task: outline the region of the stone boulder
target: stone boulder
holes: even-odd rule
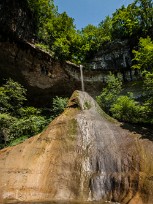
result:
[[[70,99],[66,109],[61,115],[51,122],[49,126],[40,134],[31,138],[16,146],[3,149],[0,152],[0,202],[3,203],[19,201],[29,202],[32,201],[76,201],[82,203],[85,201],[105,201],[126,203],[133,204],[152,204],[153,198],[153,163],[152,159],[153,149],[153,143],[146,139],[141,139],[139,135],[132,133],[127,130],[121,128],[119,123],[114,120],[104,113],[93,99],[85,92],[75,91]]]

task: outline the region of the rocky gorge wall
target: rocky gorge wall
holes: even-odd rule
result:
[[[0,65],[1,79],[1,83],[6,79],[11,78],[17,81],[26,87],[28,91],[28,96],[31,101],[36,104],[39,101],[40,104],[45,103],[49,100],[56,95],[65,96],[70,96],[75,89],[81,89],[80,75],[80,71],[79,66],[69,62],[61,62],[53,59],[51,55],[37,47],[33,44],[19,39],[13,40],[9,39],[5,40],[2,34],[0,36]],[[108,66],[90,70],[89,67],[85,67],[83,71],[84,75],[85,90],[93,96],[98,95],[101,91],[107,79],[109,72],[111,71],[117,75],[122,73],[123,69],[115,69],[114,66],[111,70],[109,67],[109,63],[104,64]],[[136,80],[138,77],[133,69],[133,71],[127,68],[123,71],[123,80],[126,76],[126,81]],[[102,58],[94,58],[98,60],[104,59],[105,55],[102,54]],[[95,61],[94,63],[99,63],[99,61]],[[92,61],[90,65],[93,65]],[[113,59],[112,62],[113,65]]]
[[[104,74],[106,70],[107,71],[110,71],[115,74],[118,75],[119,73],[122,77],[123,81],[130,81],[137,80],[140,76],[141,75],[138,70],[133,70],[131,69],[132,63],[132,53],[130,44],[129,40],[114,40],[116,41],[108,42],[107,42],[101,46],[100,50],[97,52],[87,65],[90,69],[95,70],[101,70]]]
[[[3,42],[3,37],[1,34],[0,51],[0,61],[1,83],[6,79],[11,78],[17,81],[23,85],[26,89],[27,87],[29,99],[36,103],[38,102],[45,105],[50,99],[56,95],[65,96],[70,96],[75,89],[81,89],[80,74],[80,70],[78,66],[69,62],[60,62],[52,58],[50,54],[38,48],[33,44],[22,40],[14,41],[8,40]],[[102,89],[103,85],[102,81],[104,76],[100,71],[86,71],[84,79],[85,85],[85,89],[91,93],[95,93]],[[92,90],[90,89],[92,85]]]
[[[33,20],[33,15],[28,6],[27,0],[20,1],[16,0],[5,0],[0,2],[0,83],[2,84],[6,79],[11,78],[22,84],[27,89],[28,99],[35,105],[46,105],[55,95],[64,96],[70,96],[75,89],[81,90],[80,73],[79,66],[76,65],[69,62],[61,62],[58,60],[54,60],[51,55],[35,46],[34,42],[36,30],[34,21]],[[93,96],[99,95],[107,79],[108,74],[111,71],[117,75],[121,74],[124,81],[138,80],[139,76],[135,71],[130,69],[131,63],[131,53],[129,45],[127,41],[118,41],[104,44],[101,49],[89,63],[83,68],[84,76],[85,90]]]

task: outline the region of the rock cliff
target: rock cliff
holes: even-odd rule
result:
[[[2,83],[4,79],[12,78],[22,84],[28,91],[28,99],[36,105],[39,103],[39,105],[46,105],[50,99],[56,95],[65,96],[69,96],[77,89],[81,89],[80,72],[79,66],[69,62],[61,62],[53,59],[50,54],[40,49],[33,44],[27,41],[23,41],[23,39],[10,39],[9,36],[6,40],[2,33],[0,40],[0,69],[1,75],[0,82]],[[93,70],[83,69],[84,75],[85,90],[94,96],[100,93],[103,87],[107,77],[109,71],[102,72],[101,70]]]
[[[101,46],[101,47],[97,53],[96,52],[94,56],[91,60],[90,58],[90,63],[88,63],[88,66],[92,69],[96,69],[100,70],[105,73],[106,72],[110,71],[116,74],[116,75],[120,73],[122,76],[124,81],[131,81],[136,79],[140,77],[140,73],[137,70],[131,69],[132,63],[132,50],[134,45],[131,45],[131,43],[133,43],[128,40],[115,40],[111,42],[107,42]]]
[[[139,136],[121,128],[119,124],[104,113],[93,99],[85,92],[75,91],[69,101],[67,109],[58,117],[40,134],[31,138],[16,146],[6,148],[0,151],[0,202],[27,201],[58,201],[56,200],[73,201],[105,201],[120,202],[124,204],[152,204],[153,196],[153,164],[152,159],[153,149],[153,145],[150,141],[141,139]]]
[[[70,96],[74,90],[81,88],[79,66],[66,62],[60,62],[53,59],[51,55],[37,48],[34,43],[36,28],[33,15],[28,6],[27,0],[17,1],[19,0],[5,0],[0,2],[0,71],[1,73],[0,84],[6,79],[11,78],[19,82],[27,88],[28,92],[28,99],[32,101],[34,105],[38,104],[41,106],[42,104],[46,105],[50,98],[56,95],[66,96]],[[123,79],[128,81],[135,80],[137,77],[134,71],[130,71],[131,59],[131,55],[128,42],[114,42],[104,45],[99,53],[95,54],[95,56],[87,66],[84,72],[85,90],[94,96],[100,94],[106,80],[109,71],[113,71],[115,74],[122,73]]]

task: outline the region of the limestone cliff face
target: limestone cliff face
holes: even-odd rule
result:
[[[112,73],[119,74],[119,72],[122,76],[124,81],[130,81],[135,80],[135,79],[140,77],[140,75],[138,71],[134,70],[131,69],[132,61],[132,55],[131,46],[129,40],[114,40],[116,41],[108,42],[102,45],[100,49],[90,61],[91,62],[87,65],[92,69],[97,69],[107,73],[109,71],[114,72]]]
[[[54,60],[50,54],[39,49],[33,44],[26,41],[21,40],[17,39],[12,41],[10,38],[5,41],[3,35],[0,42],[0,64],[1,80],[11,78],[15,80],[24,85],[28,92],[28,98],[35,104],[44,105],[50,101],[51,97],[55,97],[55,95],[65,96],[69,96],[77,89],[81,89],[80,74],[80,70],[78,66],[69,62],[61,62]],[[90,71],[86,70],[84,73],[85,90],[94,95],[98,94],[102,90],[104,78],[107,76],[100,71]]]
[[[47,127],[42,133],[27,140],[23,143],[16,146],[7,148],[0,151],[0,202],[15,201],[47,201],[51,200],[80,201],[109,201],[133,204],[152,204],[153,196],[153,183],[152,179],[153,173],[153,163],[152,161],[153,147],[152,141],[144,140],[121,128],[118,123],[114,121],[105,114],[88,94],[84,92],[76,91],[72,96],[68,104],[68,108]]]
[[[69,96],[77,89],[81,89],[80,72],[79,66],[76,65],[69,62],[61,62],[53,59],[49,53],[45,52],[38,48],[33,44],[28,42],[21,39],[5,39],[3,35],[1,35],[0,48],[0,68],[1,76],[0,83],[5,79],[11,78],[20,83],[28,90],[28,96],[29,100],[36,104],[42,105],[46,105],[50,99],[56,95],[65,96]],[[95,70],[83,69],[84,76],[85,90],[93,96],[98,95],[101,91],[107,79],[110,70],[107,65],[107,68]],[[134,81],[138,77],[132,72],[127,72],[126,79],[131,80],[130,75]],[[120,73],[118,69],[116,73]]]
[[[70,95],[73,91],[75,87],[75,81],[69,76],[65,70],[63,65],[53,59],[49,54],[44,52],[37,48],[32,44],[22,41],[18,40],[13,42],[7,41],[0,42],[0,65],[1,79],[6,79],[11,78],[25,86],[28,91],[28,95],[29,99],[36,103],[44,104],[45,105],[48,100],[49,102],[52,96],[59,95]]]

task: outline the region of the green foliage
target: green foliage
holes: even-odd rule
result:
[[[128,95],[130,96],[122,96],[118,97],[114,104],[112,105],[110,110],[111,112],[113,117],[121,121],[128,122],[136,123],[141,122],[145,120],[145,110],[146,110],[144,106],[142,106],[132,98],[132,94]]]
[[[112,104],[114,103],[122,89],[122,84],[121,79],[116,77],[112,74],[111,73],[108,77],[107,81],[107,85],[103,90],[100,95],[96,97],[96,99],[99,105],[107,112],[109,112],[109,110]]]
[[[82,62],[85,62],[90,59],[95,52],[97,52],[104,42],[107,42],[111,40],[111,18],[108,16],[107,16],[104,21],[101,22],[97,27],[91,24],[88,25],[79,32],[81,33],[79,33],[81,37],[81,42],[80,46],[81,46],[80,50],[82,57]]]
[[[140,27],[139,22],[139,20],[137,16],[137,8],[134,2],[133,4],[131,4],[126,8],[123,6],[119,9],[113,14],[112,23],[112,33],[113,37],[118,38],[125,38],[129,37],[138,33]]]
[[[21,142],[25,139],[37,134],[41,132],[50,121],[62,112],[63,112],[68,100],[67,98],[58,97],[56,96],[53,100],[52,108],[50,112],[51,113],[52,111],[53,115],[45,116],[43,115],[43,111],[45,112],[45,110],[40,110],[40,109],[33,107],[30,106],[26,107],[24,105],[24,101],[26,101],[26,89],[24,89],[19,83],[12,81],[14,80],[9,79],[4,85],[0,87],[0,147],[3,147],[10,144],[11,145],[15,145]]]
[[[139,43],[139,48],[136,52],[136,50],[133,50],[133,52],[135,56],[133,59],[133,60],[135,63],[133,66],[133,68],[137,68],[137,69],[153,71],[153,42],[150,37],[146,37],[148,38],[140,38]]]
[[[132,37],[136,39],[140,37],[141,36],[146,36],[149,34],[151,34],[151,30],[153,29],[153,5],[152,0],[135,0],[133,3],[128,5],[126,9],[123,5],[120,9],[117,9],[112,18],[112,33],[113,37],[118,38],[128,38]]]
[[[149,72],[145,72],[144,83],[144,88],[147,92],[147,94],[150,98],[150,96],[153,97],[153,73]]]
[[[13,123],[17,121],[17,118],[11,116],[10,114],[6,113],[0,113],[0,144],[5,144],[12,139],[10,134],[10,130]]]
[[[25,136],[29,137],[39,133],[46,125],[46,121],[44,117],[40,116],[32,116],[32,115],[27,118],[21,118],[17,120],[11,125],[10,132],[12,139],[15,139],[21,136]]]
[[[54,54],[52,50],[51,52],[51,48],[50,50],[49,45],[46,45],[41,43],[38,43],[34,45],[39,48],[45,52],[48,52],[52,57]]]
[[[34,16],[37,27],[37,35],[36,33],[37,46],[45,50],[50,53],[54,58],[62,60],[71,60],[72,62],[79,63],[85,62],[93,53],[98,50],[102,43],[111,40],[111,18],[106,16],[106,19],[100,23],[98,27],[92,25],[88,25],[81,31],[76,31],[74,23],[74,19],[69,17],[66,12],[59,14],[54,4],[53,0],[37,0],[39,1],[32,0],[28,0],[29,6]]]
[[[145,97],[145,105],[147,110],[148,122],[152,124],[153,124],[153,73],[147,72],[145,73],[144,82],[144,89],[146,94]]]
[[[153,90],[153,74],[148,73],[147,75],[146,73],[145,86],[145,92],[147,93],[148,99],[147,99],[145,95],[145,101],[142,105],[134,99],[132,93],[128,93],[128,95],[120,96],[120,95],[122,88],[122,83],[120,79],[117,78],[116,79],[114,75],[110,75],[107,82],[107,86],[103,89],[102,93],[96,98],[99,105],[108,113],[115,118],[121,121],[135,123],[153,123]]]
[[[13,146],[17,145],[21,143],[27,139],[29,138],[26,136],[22,136],[20,137],[16,139],[15,139],[9,143],[9,146]]]
[[[59,114],[63,112],[67,104],[68,100],[68,98],[64,98],[56,96],[57,97],[53,98],[53,105],[52,103],[53,108],[52,109],[54,117],[58,116]]]
[[[31,106],[27,107],[23,107],[19,109],[19,114],[21,117],[28,118],[30,116],[40,115],[41,113],[42,112],[38,109],[34,107],[29,107]]]
[[[146,108],[146,110],[147,118],[148,122],[153,124],[153,42],[150,37],[146,37],[148,38],[140,38],[139,44],[139,48],[136,52],[136,50],[133,50],[133,52],[135,56],[133,60],[135,63],[133,66],[133,68],[139,69],[141,70],[143,74],[144,90],[144,96],[145,94],[144,100],[144,104]]]
[[[54,19],[55,16],[57,12],[57,9],[55,8],[53,0],[36,0],[38,1],[32,0],[28,0],[29,6],[34,15],[35,20],[37,28],[37,34],[40,39],[45,39],[46,36],[47,38],[47,27],[49,20]]]
[[[74,45],[75,44],[74,40],[76,33],[75,27],[73,22],[74,20],[67,15],[66,12],[64,12],[60,14],[57,12],[57,8],[54,5],[54,4],[53,0],[37,0],[39,1],[32,0],[28,0],[30,8],[34,14],[35,18],[35,20],[37,23],[37,40],[40,42],[36,44],[42,48],[46,50],[50,53],[56,58],[63,60],[71,59],[72,57],[72,52],[70,51]]]
[[[14,80],[9,79],[4,85],[0,87],[0,143],[2,147],[8,144],[15,139],[20,138],[18,137],[24,136],[29,137],[40,132],[47,125],[49,121],[43,116],[41,116],[41,111],[38,109],[34,107],[24,107],[24,103],[26,100],[26,89],[19,84],[19,83],[12,81]]]
[[[151,34],[153,27],[153,4],[152,0],[137,0],[135,1],[138,7],[138,17],[143,36],[147,36],[148,34],[152,35],[152,32]]]
[[[0,112],[10,112],[14,115],[18,114],[18,111],[26,100],[25,94],[26,96],[26,89],[23,88],[19,83],[15,82],[11,79],[9,79],[6,83],[6,84],[1,87],[0,88]]]
[[[87,110],[91,108],[91,105],[89,101],[85,101],[83,107],[86,111]]]
[[[74,20],[68,16],[66,12],[59,14],[57,9],[54,5],[54,0],[28,0],[29,6],[33,14],[37,26],[37,30],[36,37],[37,45],[43,49],[49,52],[54,58],[62,60],[70,60],[73,62],[78,64],[87,62],[92,57],[94,53],[98,51],[104,43],[116,39],[121,38],[130,38],[136,43],[141,36],[145,37],[148,35],[152,36],[153,26],[153,5],[152,0],[136,0],[130,4],[126,7],[122,6],[121,8],[117,9],[111,18],[108,16],[97,26],[92,25],[90,24],[88,25],[80,31],[77,31],[74,24]]]

